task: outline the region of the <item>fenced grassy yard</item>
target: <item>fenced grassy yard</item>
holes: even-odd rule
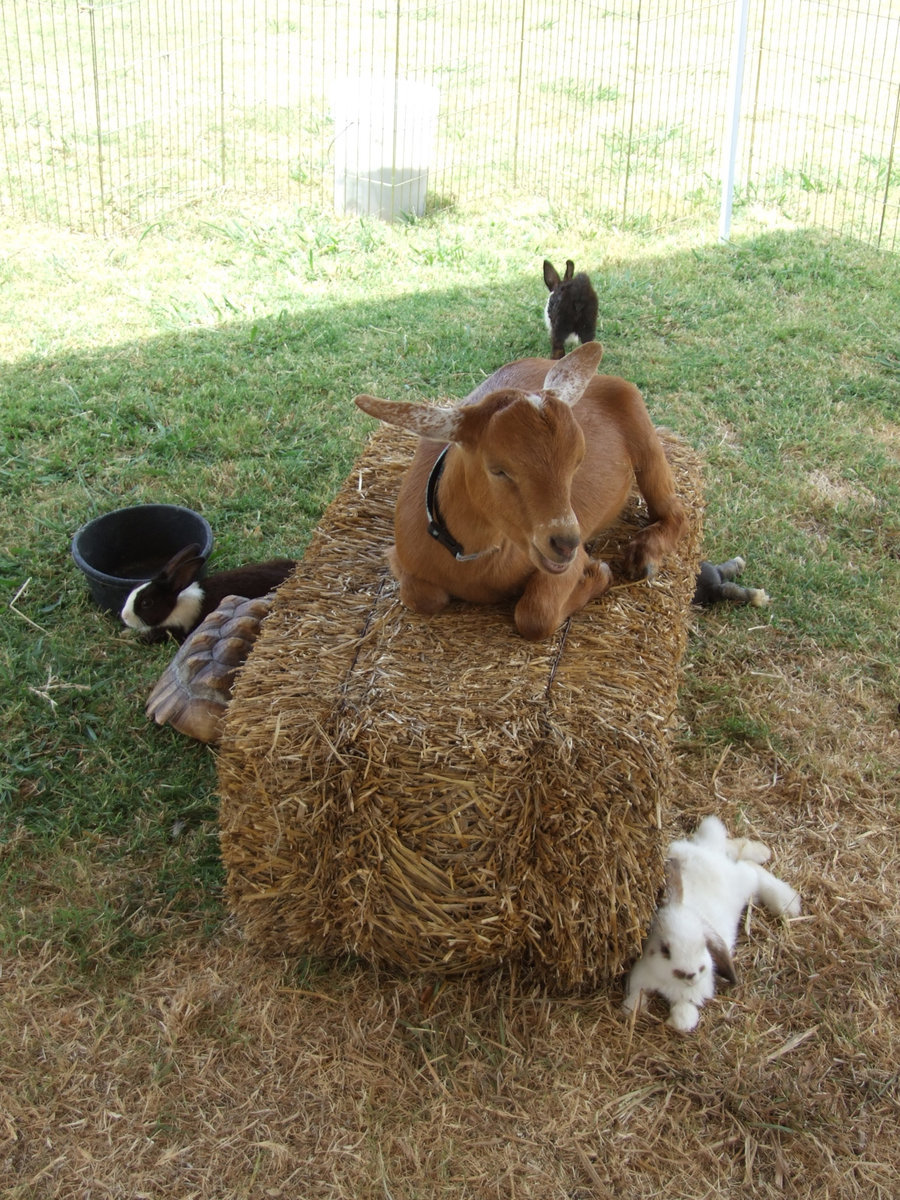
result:
[[[373,6],[361,0],[166,1],[149,6],[140,0],[8,0],[0,13],[0,139],[0,206],[24,216],[94,232],[134,231],[181,207],[222,194],[320,206],[334,200],[336,153],[345,130],[335,119],[335,92],[370,77],[405,78],[435,87],[440,105],[433,145],[414,163],[393,160],[389,166],[426,172],[430,209],[538,195],[563,216],[647,232],[700,221],[715,229],[726,171],[740,3],[672,0],[458,0]],[[740,102],[734,199],[736,227],[764,212],[893,248],[897,244],[900,197],[897,107],[900,94],[900,4],[750,0]],[[363,84],[363,112],[375,103]]]
[[[724,247],[692,234],[650,239],[560,219],[547,205],[485,207],[400,225],[247,205],[164,220],[134,236],[103,238],[7,223],[2,236],[0,579],[3,595],[2,796],[0,1187],[8,1197],[497,1197],[717,1196],[891,1197],[898,1177],[897,852],[900,530],[898,280],[893,259],[849,242],[765,228]],[[206,513],[216,533],[216,565],[300,551],[371,427],[350,401],[359,390],[399,398],[461,396],[502,361],[544,351],[542,257],[588,269],[599,291],[605,370],[637,381],[656,421],[672,426],[704,455],[706,484],[705,550],[712,559],[743,554],[748,581],[770,591],[771,609],[719,608],[693,617],[676,734],[680,777],[666,819],[675,833],[711,811],[773,846],[777,871],[802,890],[806,915],[784,927],[756,913],[738,943],[739,984],[706,1008],[697,1035],[681,1040],[659,1022],[662,1006],[631,1028],[618,1012],[622,981],[581,1000],[548,998],[503,975],[429,990],[433,980],[378,974],[360,963],[260,960],[222,907],[214,753],[144,719],[143,702],[170,651],[144,645],[93,606],[68,554],[72,532],[95,512],[150,499],[183,502]]]

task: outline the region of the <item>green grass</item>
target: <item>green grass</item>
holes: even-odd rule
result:
[[[3,588],[0,810],[4,838],[0,916],[5,943],[44,941],[65,947],[86,974],[126,973],[170,936],[170,913],[191,911],[213,933],[224,917],[215,833],[215,771],[212,751],[146,721],[142,704],[171,651],[142,645],[93,605],[68,553],[71,536],[83,521],[117,506],[154,500],[185,503],[204,512],[216,532],[214,567],[303,550],[319,516],[349,470],[371,424],[351,403],[359,390],[399,398],[460,397],[500,362],[546,350],[540,260],[573,258],[598,286],[605,371],[633,379],[643,390],[655,420],[675,428],[704,454],[706,481],[705,551],[715,560],[742,553],[749,581],[775,597],[771,610],[730,609],[724,643],[694,643],[685,688],[700,738],[711,744],[772,745],[799,764],[804,751],[778,732],[779,713],[745,698],[730,678],[746,659],[754,628],[765,627],[768,655],[800,661],[812,646],[846,676],[863,670],[880,704],[895,705],[899,687],[896,598],[900,581],[900,497],[897,314],[900,288],[892,258],[810,233],[765,232],[729,246],[610,233],[531,209],[441,215],[397,227],[316,213],[242,209],[150,226],[135,238],[106,241],[37,229],[7,229],[1,268],[5,309],[0,366],[3,418],[0,470],[0,584]]]

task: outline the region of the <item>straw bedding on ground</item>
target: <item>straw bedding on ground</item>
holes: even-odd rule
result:
[[[678,489],[692,514],[689,533],[653,583],[621,586],[574,617],[548,643],[529,645],[514,630],[510,607],[457,606],[429,620],[403,609],[383,555],[391,540],[396,487],[414,448],[410,436],[385,427],[378,430],[321,524],[298,572],[282,587],[234,691],[219,756],[222,845],[231,906],[252,942],[288,954],[358,955],[371,962],[453,976],[508,965],[562,993],[610,980],[635,953],[649,920],[662,874],[663,807],[671,801],[671,726],[698,556],[702,504],[697,456],[677,438],[664,436]],[[617,550],[646,515],[637,499],[597,553],[615,565]]]
[[[497,972],[485,979],[448,980],[426,993],[420,980],[350,963],[336,969],[263,957],[228,924],[211,940],[192,913],[163,914],[169,942],[132,977],[85,989],[76,963],[55,944],[34,944],[3,964],[0,1033],[6,1051],[0,1083],[0,1189],[13,1200],[91,1197],[203,1200],[386,1200],[652,1200],[719,1200],[894,1200],[900,1163],[898,1147],[900,1024],[896,995],[898,906],[896,813],[882,786],[864,776],[862,741],[890,736],[888,722],[871,728],[849,696],[835,696],[829,722],[844,711],[849,747],[818,771],[797,773],[776,752],[738,746],[712,759],[689,747],[678,760],[680,822],[690,828],[705,811],[718,811],[733,827],[772,842],[778,873],[801,888],[807,913],[785,926],[755,912],[738,940],[738,987],[722,988],[689,1038],[662,1025],[663,1005],[631,1024],[620,1012],[621,982],[573,1000],[554,1000]],[[733,628],[726,616],[696,618],[696,637],[715,656]],[[757,685],[777,689],[778,665],[756,645]],[[105,895],[110,870],[100,853],[81,885]],[[803,707],[809,697],[796,675],[783,675],[781,696]],[[58,902],[34,856],[35,895],[49,906]],[[682,712],[681,734],[690,737],[690,711]],[[810,673],[830,664],[810,653]]]

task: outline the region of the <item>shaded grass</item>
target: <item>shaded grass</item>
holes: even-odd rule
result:
[[[201,508],[213,520],[221,566],[272,553],[300,553],[321,510],[349,469],[368,425],[349,401],[359,389],[401,397],[462,395],[499,361],[544,350],[537,236],[531,219],[490,215],[470,227],[449,217],[405,229],[298,214],[294,219],[237,214],[185,231],[161,228],[112,247],[59,235],[30,270],[16,252],[7,259],[13,283],[35,299],[48,284],[47,265],[61,288],[46,313],[36,303],[4,368],[3,545],[0,576],[11,591],[27,583],[19,608],[47,634],[14,620],[6,668],[19,683],[8,724],[18,774],[41,774],[43,759],[75,764],[87,749],[102,762],[104,742],[140,739],[135,761],[144,761],[149,738],[136,711],[123,728],[117,690],[140,695],[161,663],[92,611],[68,560],[68,539],[82,521],[117,505],[164,499]],[[884,258],[812,235],[765,234],[734,248],[640,243],[612,247],[578,228],[550,232],[600,283],[605,369],[636,380],[657,420],[673,425],[704,452],[708,465],[707,552],[718,559],[740,551],[757,581],[777,598],[772,621],[785,636],[862,649],[895,677],[882,634],[893,613],[900,503],[896,465],[896,378],[889,355],[897,289]],[[123,306],[124,331],[143,335],[93,348],[94,322],[76,338],[59,325],[74,292],[90,291],[101,310],[123,302],[123,278],[141,303]],[[213,284],[235,298],[226,322],[160,331]],[[38,694],[46,679],[63,681],[64,706]],[[170,268],[192,249],[198,278]],[[123,805],[111,796],[84,806],[114,815]],[[123,764],[118,748],[108,753],[110,779]],[[29,355],[21,341],[37,337],[45,348]],[[78,269],[101,275],[91,289]]]

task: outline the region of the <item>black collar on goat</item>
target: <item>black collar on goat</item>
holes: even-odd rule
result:
[[[428,478],[426,489],[425,505],[429,534],[450,552],[457,561],[462,562],[472,561],[497,550],[496,546],[470,554],[464,554],[464,548],[451,534],[442,517],[437,500],[437,487],[443,472],[445,460],[452,443],[445,446],[436,460]]]

